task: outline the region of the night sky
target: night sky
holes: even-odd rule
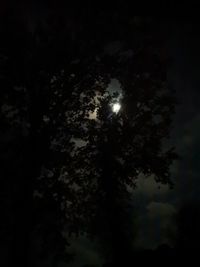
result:
[[[170,145],[175,146],[179,159],[171,165],[171,176],[174,183],[173,189],[170,189],[168,185],[161,185],[155,182],[152,176],[148,179],[141,175],[138,180],[136,189],[132,190],[131,200],[128,201],[132,211],[131,216],[133,220],[133,224],[130,228],[134,233],[134,240],[132,243],[136,251],[149,251],[155,253],[164,245],[166,250],[174,251],[179,250],[179,244],[185,239],[183,249],[189,250],[194,249],[198,249],[198,240],[200,237],[200,230],[199,226],[200,220],[200,185],[199,174],[200,168],[199,159],[200,117],[200,107],[199,103],[200,95],[200,54],[199,50],[200,44],[200,37],[198,21],[192,19],[187,17],[177,19],[171,18],[157,19],[160,24],[160,31],[164,30],[166,34],[165,45],[169,58],[167,69],[167,80],[170,89],[175,90],[177,101],[176,112],[173,118],[171,133]],[[72,236],[70,239],[71,244],[69,250],[76,253],[75,260],[69,265],[64,264],[61,266],[83,266],[87,263],[100,265],[104,262],[102,252],[98,242],[93,242],[83,235],[76,237]],[[34,34],[37,28],[45,19],[49,13],[64,12],[60,9],[56,9],[40,3],[30,5],[22,4],[15,8],[15,14],[23,23],[30,33]],[[104,48],[105,53],[114,53],[120,47],[120,43],[108,43]],[[2,130],[1,137],[1,144],[5,143],[12,139],[12,133],[7,135]],[[2,14],[4,15],[10,7],[6,4],[2,4]],[[116,87],[120,85],[114,79],[110,86]],[[51,266],[47,259],[47,266]]]

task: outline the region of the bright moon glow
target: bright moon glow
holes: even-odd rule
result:
[[[114,103],[116,104],[113,104],[112,108],[113,112],[118,113],[121,107],[122,106],[118,103]]]

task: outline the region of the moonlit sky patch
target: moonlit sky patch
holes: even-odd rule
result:
[[[117,114],[119,111],[121,107],[122,106],[118,103],[114,103],[112,106],[112,108],[113,112]]]
[[[122,97],[122,91],[121,86],[118,80],[113,78],[110,82],[106,90],[106,92],[107,92],[112,95],[112,94],[117,93],[118,93],[119,96],[115,98],[113,98],[113,100],[111,104],[112,108],[113,112],[117,113],[121,107],[119,107],[120,103],[119,105],[120,100]],[[94,120],[96,120],[97,112],[97,107],[94,111],[89,113],[89,119]],[[98,102],[97,98],[98,96],[95,97],[95,102],[98,107]],[[114,106],[114,104],[118,104],[115,107]],[[114,108],[114,111],[113,109]]]
[[[107,91],[111,94],[115,93],[116,92],[120,95],[122,95],[122,89],[120,83],[117,79],[113,78],[113,80],[112,78],[108,86]]]

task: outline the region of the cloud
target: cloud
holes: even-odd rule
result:
[[[73,261],[70,265],[69,263],[69,267],[77,267],[82,266],[85,264],[93,264],[96,266],[101,266],[103,262],[103,258],[101,256],[98,251],[97,245],[96,243],[91,241],[84,235],[83,235],[79,237],[72,237],[71,241],[70,252],[71,250],[74,254],[75,252],[75,261]]]
[[[134,193],[138,195],[144,195],[149,198],[151,198],[157,195],[163,195],[168,193],[169,189],[168,185],[163,185],[156,183],[156,182],[153,175],[147,178],[141,175],[138,179],[137,183],[137,187]]]
[[[170,216],[175,214],[176,213],[176,209],[175,208],[172,204],[159,202],[155,202],[153,201],[147,206],[148,214],[149,218],[154,219],[159,217],[161,218],[168,219]]]
[[[146,206],[146,212],[140,213],[138,218],[139,230],[134,244],[136,248],[155,249],[161,244],[168,244],[173,246],[173,241],[172,235],[174,237],[176,232],[176,228],[174,224],[173,217],[176,213],[176,209],[172,204],[153,201]]]

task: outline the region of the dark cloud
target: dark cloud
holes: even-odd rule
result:
[[[198,179],[200,170],[199,159],[199,152],[200,144],[199,140],[200,136],[200,108],[199,104],[200,94],[200,52],[199,54],[200,37],[197,25],[186,23],[184,25],[180,25],[175,29],[174,36],[171,45],[171,50],[174,58],[169,77],[172,85],[176,90],[179,103],[180,103],[178,107],[174,125],[173,138],[174,142],[181,157],[181,160],[177,163],[175,172],[177,187],[177,196],[179,197],[180,203],[190,201],[192,201],[200,203],[200,180]]]
[[[176,227],[172,222],[173,217],[176,213],[175,207],[171,204],[164,202],[159,202],[151,201],[146,207],[145,212],[141,213],[138,218],[138,223],[140,226],[138,234],[136,239],[134,243],[136,248],[147,249],[156,249],[159,245],[164,243],[173,246],[173,241],[169,235],[169,233],[175,233]]]

